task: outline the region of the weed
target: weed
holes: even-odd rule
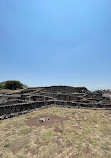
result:
[[[30,145],[27,145],[23,147],[26,149],[30,148]]]
[[[23,124],[22,122],[21,122],[13,122],[14,127],[19,128],[24,125]]]
[[[59,128],[60,132],[63,132],[65,130],[61,127]]]
[[[19,156],[16,158],[25,158],[23,156]]]
[[[4,141],[9,142],[9,140],[7,139]]]
[[[60,127],[61,126],[60,123],[55,123],[53,126],[56,128]]]
[[[27,134],[32,131],[31,130],[30,128],[25,128],[27,129],[22,129],[20,130],[21,134]]]
[[[84,131],[85,132],[83,133],[87,135],[91,133],[89,129],[85,129]]]
[[[74,129],[69,126],[65,126],[65,130],[64,128],[65,132],[69,132],[68,133],[74,132]]]
[[[54,136],[55,133],[53,131],[49,130],[47,131],[41,135],[41,137],[39,141],[41,143],[45,142],[49,142],[51,140],[52,136]]]
[[[9,147],[9,143],[8,143],[3,146],[5,147]]]
[[[29,119],[33,117],[30,115],[26,115],[26,117],[24,118]]]
[[[104,150],[110,150],[110,147],[111,143],[109,142],[105,142],[102,146]]]

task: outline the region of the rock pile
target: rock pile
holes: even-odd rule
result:
[[[40,118],[39,121],[41,123],[47,121],[51,120],[50,119],[49,117],[45,118]]]

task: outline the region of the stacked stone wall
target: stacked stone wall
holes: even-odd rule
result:
[[[86,89],[88,88],[82,87],[77,87],[59,86],[54,86],[50,87],[46,87],[30,88],[17,93],[13,93],[2,95],[0,98],[0,119],[3,119],[8,118],[22,114],[24,114],[32,111],[38,109],[46,108],[50,106],[56,106],[72,108],[91,108],[95,109],[100,108],[110,109],[111,107],[111,102],[110,98],[106,97],[103,97],[102,92],[95,92],[91,93],[91,92]]]

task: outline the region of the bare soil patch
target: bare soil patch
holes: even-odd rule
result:
[[[83,150],[85,154],[88,154],[90,151],[89,145],[88,146],[87,144]]]
[[[58,123],[58,122],[62,124],[64,122],[70,118],[66,117],[68,118],[60,117],[59,117],[55,115],[50,115],[46,114],[46,115],[39,116],[32,118],[29,119],[25,121],[25,124],[29,126],[30,127],[34,126],[39,127],[43,126],[48,127],[52,127],[53,124]],[[42,118],[48,118],[46,117],[50,118],[50,120],[42,122],[39,122],[39,119]]]

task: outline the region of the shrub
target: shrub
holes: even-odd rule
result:
[[[0,89],[3,89],[3,86],[0,82]]]
[[[22,89],[23,87],[22,83],[21,83],[18,81],[6,81],[4,87],[6,89],[16,90],[17,89]]]

